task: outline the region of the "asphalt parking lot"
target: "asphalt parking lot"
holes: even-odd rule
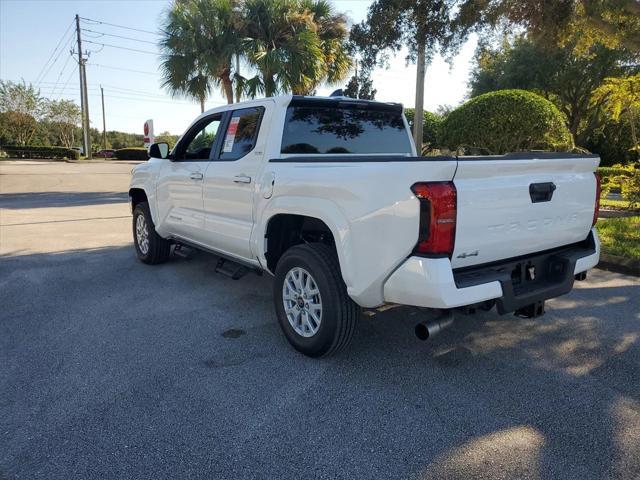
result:
[[[214,273],[215,257],[202,253],[154,267],[137,262],[132,246],[126,193],[131,165],[112,163],[79,164],[2,161],[0,173],[0,478],[139,478],[284,479],[288,478],[405,479],[483,478],[640,479],[640,285],[637,278],[596,270],[569,295],[549,302],[545,318],[524,321],[492,312],[459,317],[453,328],[429,342],[419,342],[413,335],[414,324],[428,314],[403,307],[363,319],[350,349],[331,359],[311,360],[293,352],[278,329],[272,304],[270,278],[250,275],[236,282]]]

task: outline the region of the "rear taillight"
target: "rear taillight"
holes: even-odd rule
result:
[[[598,219],[599,213],[600,204],[601,186],[601,182],[600,178],[598,174],[594,172],[596,183],[596,191],[594,211],[593,218],[592,226],[596,226],[595,225]]]
[[[440,255],[446,255],[450,257],[454,249],[457,214],[457,193],[453,182],[426,182],[414,184],[411,189],[420,202],[420,221],[418,242],[413,253]]]

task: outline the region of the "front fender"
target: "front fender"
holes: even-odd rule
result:
[[[149,207],[154,224],[158,225],[158,214],[156,192],[156,183],[160,166],[152,159],[147,162],[139,164],[134,167],[131,172],[130,190],[133,189],[140,189],[144,191],[148,201]]]

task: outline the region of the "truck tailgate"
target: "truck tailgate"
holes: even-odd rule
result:
[[[453,268],[458,268],[487,263],[520,256],[578,242],[586,238],[592,225],[596,191],[596,182],[594,172],[599,162],[598,156],[561,154],[545,154],[539,155],[524,154],[501,157],[476,157],[460,158],[454,179],[457,192],[457,220],[454,252],[451,259]]]

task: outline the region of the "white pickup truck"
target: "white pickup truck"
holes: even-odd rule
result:
[[[533,152],[471,157],[418,157],[401,105],[336,97],[283,96],[234,104],[207,111],[194,121],[170,153],[167,144],[152,144],[149,161],[134,168],[129,193],[133,215],[133,238],[139,260],[154,265],[168,260],[172,246],[204,249],[219,255],[218,270],[236,279],[249,271],[267,272],[274,276],[273,291],[278,321],[292,346],[308,356],[330,355],[346,345],[352,337],[362,308],[370,308],[392,303],[443,310],[438,320],[416,326],[416,334],[423,339],[451,323],[453,308],[496,308],[500,314],[513,312],[530,318],[544,313],[544,300],[568,293],[599,260],[599,240],[594,225],[598,215],[599,181],[595,172],[599,159],[594,155]]]

